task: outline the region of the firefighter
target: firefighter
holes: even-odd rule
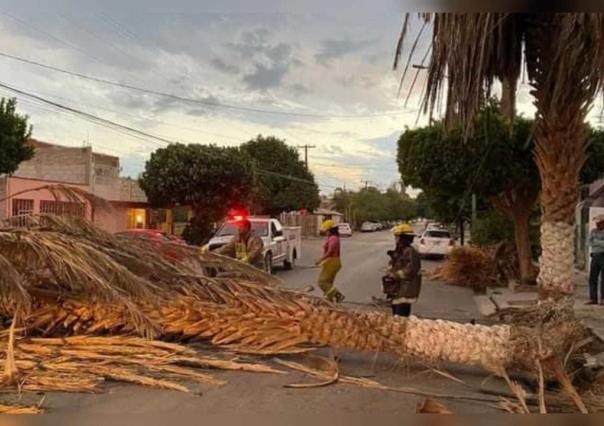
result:
[[[340,251],[340,238],[337,224],[333,220],[329,219],[323,222],[321,226],[321,232],[328,235],[323,245],[323,255],[316,263],[317,266],[321,266],[321,271],[318,278],[318,285],[323,290],[325,299],[339,303],[344,300],[344,295],[335,287],[334,282],[337,274],[341,268]]]
[[[411,312],[411,305],[416,302],[420,293],[421,285],[421,263],[419,254],[411,245],[415,236],[413,229],[409,224],[400,224],[393,229],[396,241],[396,249],[388,252],[390,259],[388,271],[387,275],[383,277],[383,291],[391,301],[393,315],[398,316],[409,316]]]
[[[262,239],[255,235],[252,231],[252,227],[251,222],[247,219],[243,219],[238,222],[238,235],[234,236],[231,242],[215,250],[216,253],[234,258],[242,262],[250,264],[260,269],[264,269],[263,248],[263,244]]]

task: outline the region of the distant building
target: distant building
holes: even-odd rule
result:
[[[35,154],[32,159],[21,163],[17,171],[11,176],[0,176],[0,199],[12,196],[9,200],[0,203],[0,219],[31,213],[77,214],[86,217],[105,230],[112,233],[134,228],[160,229],[173,234],[175,227],[172,210],[149,208],[146,197],[136,181],[130,178],[120,177],[120,162],[118,157],[93,152],[92,147],[69,147],[33,140],[31,142],[35,149]],[[51,193],[45,190],[25,192],[48,184],[61,184],[84,190],[107,200],[113,208],[109,211],[96,209],[87,202],[80,203],[64,200],[56,200]]]
[[[312,212],[300,211],[282,213],[280,217],[281,223],[286,226],[298,226],[302,228],[302,237],[308,237],[319,236],[322,222],[327,219],[331,219],[338,223],[342,221],[343,214],[336,211],[323,208],[319,208]]]

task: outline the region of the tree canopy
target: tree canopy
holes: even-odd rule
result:
[[[442,201],[448,198],[452,199],[445,204],[459,204],[463,197],[466,201],[472,192],[484,197],[496,195],[512,187],[527,186],[537,191],[539,184],[539,175],[532,156],[531,121],[523,118],[517,118],[511,131],[495,106],[490,106],[480,113],[476,122],[473,136],[469,140],[465,140],[460,129],[446,131],[440,122],[434,125],[412,130],[408,129],[401,135],[398,145],[398,166],[403,180],[410,185],[423,190]]]
[[[193,209],[194,215],[187,239],[190,243],[201,243],[211,235],[214,223],[222,219],[230,209],[247,205],[256,185],[256,177],[252,160],[238,148],[193,144],[173,144],[152,153],[140,178],[140,185],[145,192],[151,205],[158,207],[169,207],[177,205],[188,205]]]
[[[0,101],[0,174],[10,174],[16,171],[20,163],[33,157],[34,149],[26,143],[31,138],[32,127],[28,123],[28,117],[17,113],[16,108],[17,104],[16,99],[8,99],[2,98]]]
[[[260,135],[241,146],[241,150],[252,158],[260,172],[258,174],[255,204],[260,213],[275,215],[285,211],[304,209],[311,211],[318,207],[320,203],[318,186],[315,181],[314,176],[300,159],[296,149],[287,145],[284,141],[271,136],[265,137]]]
[[[357,226],[366,221],[408,220],[417,216],[417,203],[397,187],[397,185],[393,185],[383,192],[374,187],[367,187],[357,192],[340,189],[336,190],[334,196],[335,208],[345,214],[347,220],[353,222]]]

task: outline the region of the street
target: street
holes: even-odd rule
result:
[[[351,238],[342,238],[342,262],[343,266],[336,279],[336,286],[346,295],[345,305],[368,304],[372,302],[372,297],[383,297],[381,290],[381,278],[387,265],[388,258],[386,254],[387,250],[394,248],[394,238],[388,230],[370,233],[355,233]],[[472,293],[467,289],[439,284],[430,281],[429,274],[442,260],[422,260],[423,282],[422,292],[418,302],[413,308],[413,314],[425,317],[446,318],[467,321],[478,318],[479,314],[472,297]],[[304,240],[302,257],[298,262],[295,269],[289,271],[277,270],[275,274],[285,281],[288,288],[301,290],[310,285],[314,285],[314,295],[323,295],[316,282],[320,269],[314,266],[314,262],[321,257],[323,239]]]
[[[416,404],[424,397],[391,391],[385,391],[341,384],[309,389],[289,389],[282,386],[292,383],[311,383],[317,380],[298,372],[292,372],[286,375],[274,375],[217,371],[213,375],[229,382],[223,386],[192,385],[198,393],[184,393],[120,384],[110,385],[108,393],[98,395],[48,393],[44,403],[53,413],[88,414],[178,413],[185,415],[206,416],[210,414],[220,418],[232,416],[234,412],[267,415],[331,414],[366,415],[377,413],[388,415],[414,413]],[[387,231],[365,234],[357,233],[342,243],[343,268],[337,279],[338,286],[347,296],[346,306],[352,308],[388,309],[368,306],[372,296],[380,297],[380,278],[386,263],[386,250],[393,245],[392,234]],[[461,395],[471,391],[463,385],[441,376],[420,365],[410,365],[388,356],[345,352],[340,354],[339,368],[342,374],[360,377],[366,377],[392,387],[411,387],[432,393]],[[415,307],[413,314],[426,317],[440,317],[465,322],[479,316],[470,290],[433,282],[426,276],[419,301]],[[289,271],[277,270],[277,274],[291,289],[300,289],[315,282],[319,269],[310,267],[320,255],[322,239],[304,240],[303,256],[294,270]],[[493,412],[496,408],[483,402],[441,399],[441,401],[456,412],[471,413]],[[470,384],[478,386],[485,377],[484,372],[456,366],[439,366]],[[433,269],[440,261],[423,261],[423,270],[427,272]],[[489,387],[503,389],[497,380],[490,380]],[[28,395],[32,402],[39,400],[40,396]],[[304,357],[291,357],[304,364]],[[318,354],[329,355],[329,350],[321,350]]]

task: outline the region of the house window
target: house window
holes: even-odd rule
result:
[[[13,199],[12,204],[12,215],[17,216],[33,214],[34,206],[34,199]]]
[[[44,200],[40,202],[40,213],[51,214],[62,216],[63,215],[84,217],[85,215],[86,208],[84,203],[61,201],[56,201]]]

